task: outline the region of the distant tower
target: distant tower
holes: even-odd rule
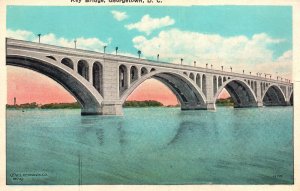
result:
[[[16,106],[16,97],[14,97],[14,106]]]

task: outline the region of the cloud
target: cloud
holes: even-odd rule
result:
[[[152,31],[160,28],[172,25],[175,23],[174,19],[173,19],[168,16],[166,16],[162,18],[152,18],[147,14],[142,17],[141,21],[139,21],[139,22],[126,25],[124,26],[129,30],[135,29],[141,32],[145,32],[147,35],[151,34]]]
[[[126,12],[122,12],[113,10],[112,12],[111,10],[111,12],[113,16],[117,21],[121,21],[127,18],[128,18],[128,16]]]
[[[77,43],[76,44],[78,49],[90,50],[99,52],[103,51],[103,46],[111,43],[111,38],[108,39],[107,42],[101,41],[100,39],[96,38],[87,38],[81,37],[76,39]],[[51,33],[42,35],[41,38],[41,42],[47,44],[72,48],[74,48],[74,39],[69,39],[61,37],[57,37],[55,34]],[[38,42],[38,38],[36,34],[32,33],[31,31],[21,30],[15,30],[7,29],[7,37],[21,40],[25,40],[29,41]]]
[[[224,66],[224,70],[230,71],[230,67],[232,67],[234,72],[241,72],[244,70],[249,74],[250,70],[255,76],[257,72],[273,73],[275,77],[276,73],[291,77],[292,55],[291,49],[278,58],[274,58],[274,53],[270,46],[284,41],[284,39],[277,39],[271,37],[265,33],[255,34],[251,37],[240,35],[241,36],[226,37],[216,34],[206,34],[194,32],[184,31],[177,29],[170,29],[172,30],[162,31],[156,36],[148,39],[144,36],[138,36],[132,39],[135,48],[140,49],[145,57],[156,59],[156,55],[160,53],[160,60],[179,64],[182,57],[184,59],[183,63],[187,65],[192,65],[195,60],[198,66],[205,67],[207,63],[215,69],[221,69],[221,66]]]
[[[35,37],[35,36],[32,32],[24,30],[15,30],[7,29],[6,35],[8,36],[6,37],[22,40],[28,40],[32,41]]]

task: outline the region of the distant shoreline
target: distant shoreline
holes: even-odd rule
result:
[[[79,103],[78,102],[68,103],[56,103],[42,104],[38,104],[35,102],[31,102],[33,103],[28,103],[17,105],[19,104],[13,105],[6,104],[6,108],[9,109],[79,109],[81,108]],[[143,101],[126,101],[123,105],[124,108],[132,108],[151,107],[168,107],[166,108],[180,107],[180,105],[169,105],[165,106],[160,102],[152,100],[147,100]],[[216,105],[219,106],[233,106],[234,104],[231,98],[228,98],[224,99],[219,99],[216,101]]]

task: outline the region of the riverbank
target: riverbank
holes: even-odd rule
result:
[[[80,105],[78,102],[68,103],[56,103],[42,104],[38,104],[35,102],[31,102],[33,103],[28,103],[17,105],[19,104],[13,105],[6,104],[6,108],[9,109],[33,109],[37,108],[42,109],[80,109]],[[135,101],[126,101],[123,105],[124,108],[130,108],[149,107],[180,107],[180,105],[169,105],[165,106],[160,102],[153,100],[137,101],[133,100]],[[216,105],[219,106],[233,106],[234,104],[231,98],[228,98],[224,99],[219,99],[216,101]]]

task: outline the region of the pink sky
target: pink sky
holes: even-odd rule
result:
[[[12,104],[15,96],[17,100],[17,104],[36,102],[42,104],[49,103],[76,102],[75,98],[70,94],[60,85],[53,80],[43,75],[33,71],[26,69],[15,67],[7,66],[7,79],[8,85],[7,100],[8,104]],[[154,79],[149,79],[143,83],[129,96],[127,100],[136,100],[140,101],[145,100],[155,100],[160,102],[166,105],[175,105],[178,103],[175,95],[164,85],[160,82]],[[227,93],[223,93],[220,97],[227,97]]]

